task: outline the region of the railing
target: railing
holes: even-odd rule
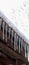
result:
[[[20,44],[20,42],[18,42],[16,43],[17,40],[16,40],[18,35],[16,34],[16,32],[14,32],[12,28],[9,28],[6,23],[6,27],[4,26],[4,23],[3,23],[3,26],[1,27],[1,30],[0,30],[0,37],[2,40],[5,41],[7,44],[6,45],[8,45],[10,47],[13,48],[16,52],[21,53],[21,55],[25,57],[25,53],[26,53],[25,51],[22,50],[20,50],[20,52],[19,52],[19,44]],[[7,27],[8,27],[8,30],[9,30],[11,35],[10,35],[10,39],[8,35],[9,33],[8,34]],[[14,36],[16,36],[16,38],[13,37],[13,39],[12,39],[12,36],[14,34]],[[12,34],[12,31],[13,31],[13,34]],[[5,29],[7,30],[5,31]],[[17,44],[18,44],[18,47]],[[15,41],[15,43],[14,42]],[[16,47],[14,48],[14,47]],[[20,48],[21,49],[21,47]],[[17,48],[15,49],[15,48]],[[11,30],[11,31],[10,30]],[[3,37],[4,36],[4,37]],[[21,41],[21,40],[20,40]],[[15,46],[14,46],[15,45]],[[28,58],[28,57],[27,58]]]
[[[14,43],[12,42],[8,39],[7,42],[7,44],[5,44],[12,48],[17,52],[18,54],[19,52],[19,51],[18,52],[19,49],[18,47],[18,50],[16,49],[16,51],[14,48]],[[20,51],[20,52],[21,55],[25,57],[25,51]],[[0,37],[2,40],[2,32],[0,31],[1,34]],[[27,55],[26,58],[28,58]],[[4,40],[3,39],[3,41],[4,41]]]

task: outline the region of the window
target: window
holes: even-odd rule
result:
[[[11,28],[10,35],[11,47],[14,48],[14,33],[13,29],[12,30]]]
[[[7,34],[8,40],[12,41],[13,37],[13,31],[11,27],[10,29],[8,25],[7,30]]]
[[[14,42],[14,32],[13,29],[11,34],[12,36],[11,37],[11,41]]]
[[[3,31],[3,23],[2,21],[1,27],[1,31]]]
[[[12,33],[12,29],[10,27],[10,40],[11,42]]]
[[[7,43],[7,24],[5,22],[4,29],[4,36],[5,34],[4,39]]]
[[[28,57],[28,53],[27,46],[26,47],[26,57]]]
[[[25,51],[25,46],[24,48],[25,45],[23,39],[22,42],[22,50]]]
[[[8,25],[7,30],[7,38],[8,42],[11,41],[12,33],[12,31],[10,27]]]
[[[7,27],[7,36],[9,39],[9,27]]]
[[[21,39],[20,41],[20,52],[21,50]]]
[[[21,51],[25,51],[24,46],[24,42],[22,38],[20,41],[20,45]]]
[[[13,44],[14,42],[14,36],[15,32],[13,30]]]
[[[6,34],[6,24],[5,22],[4,29],[4,34]]]
[[[14,45],[14,31],[12,29],[12,38],[11,38]]]
[[[0,17],[0,31],[1,29],[2,23],[2,19]]]
[[[27,45],[26,47],[26,54],[27,52]]]
[[[24,46],[22,44],[22,49],[24,52]]]

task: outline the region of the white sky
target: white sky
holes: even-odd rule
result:
[[[3,11],[4,14],[14,23],[15,23],[19,30],[23,32],[29,40],[29,0],[0,0],[0,10]]]
[[[27,38],[28,40],[29,38],[29,0],[0,0],[0,11],[1,11],[6,15],[8,19],[10,19],[18,28]]]

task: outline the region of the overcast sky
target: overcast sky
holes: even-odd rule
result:
[[[16,25],[21,32],[24,32],[22,33],[26,35],[25,36],[29,39],[29,0],[0,0],[0,10],[3,11],[4,14],[15,24],[16,24]]]
[[[27,37],[28,40],[29,38],[29,0],[0,0],[0,11],[2,11],[7,17],[9,19],[13,22],[11,23],[14,23],[19,30]]]

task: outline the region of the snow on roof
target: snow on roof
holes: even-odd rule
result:
[[[29,40],[25,37],[23,33],[19,31],[15,25],[5,16],[1,11],[0,13],[0,17],[4,18],[2,19],[5,20],[8,25],[13,28],[16,33],[28,44],[29,44]]]

